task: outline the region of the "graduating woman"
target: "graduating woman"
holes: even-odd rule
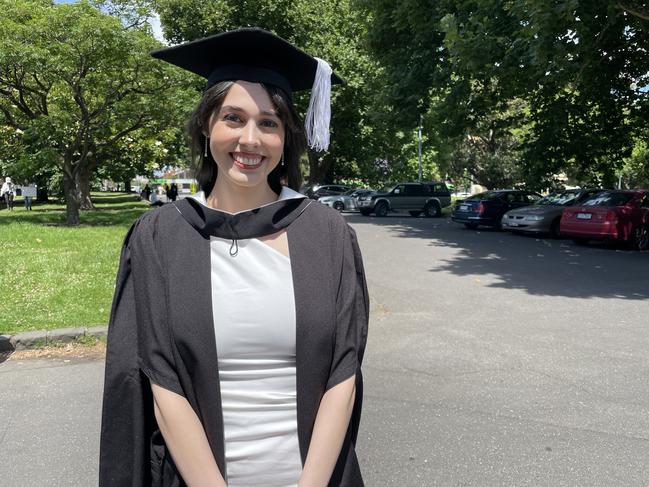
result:
[[[355,450],[362,399],[361,363],[367,335],[368,297],[361,257],[354,232],[337,212],[296,192],[300,182],[299,161],[308,141],[317,151],[328,147],[331,84],[341,82],[324,61],[311,57],[277,36],[260,29],[242,29],[154,52],[154,56],[208,78],[208,86],[188,126],[198,163],[197,178],[201,193],[145,213],[130,229],[123,245],[109,327],[101,436],[100,487],[151,486],[235,486],[258,487],[363,486]],[[292,104],[292,92],[313,88],[304,134]]]

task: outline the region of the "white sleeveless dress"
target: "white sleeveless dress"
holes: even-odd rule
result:
[[[290,258],[257,239],[244,239],[237,242],[238,249],[235,254],[232,241],[211,236],[211,277],[214,321],[223,411],[227,485],[231,487],[293,487],[297,485],[302,468],[297,433],[296,397],[296,348],[295,305]]]

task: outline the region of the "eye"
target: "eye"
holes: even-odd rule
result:
[[[261,126],[271,128],[275,128],[279,127],[279,124],[275,121],[271,119],[264,119],[266,120],[262,120],[260,124]]]
[[[225,121],[236,122],[240,122],[242,121],[240,117],[237,114],[233,113],[228,113],[223,116],[223,120]]]

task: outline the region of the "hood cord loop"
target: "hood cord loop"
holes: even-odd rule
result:
[[[233,238],[229,252],[229,253],[231,257],[235,257],[238,253],[239,248],[238,247],[238,243],[236,238]]]

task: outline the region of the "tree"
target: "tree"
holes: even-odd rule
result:
[[[183,89],[190,78],[150,58],[148,53],[159,46],[146,27],[127,27],[119,19],[104,13],[87,2],[55,6],[44,0],[0,0],[0,114],[3,125],[22,131],[26,139],[54,156],[53,164],[62,175],[68,225],[79,224],[79,210],[82,205],[90,206],[89,185],[92,174],[103,164],[110,164],[110,159],[101,155],[112,152],[130,134],[149,135],[181,123],[193,94]]]
[[[523,100],[527,105],[526,119],[510,128],[521,131],[521,175],[532,186],[542,186],[550,183],[558,172],[565,172],[582,182],[609,185],[630,152],[635,131],[647,123],[647,94],[638,88],[648,85],[649,58],[644,47],[648,44],[646,24],[630,5],[642,2],[555,0],[524,0],[513,2],[486,0],[440,1],[433,5],[422,0],[408,0],[396,3],[385,0],[364,0],[359,3],[371,14],[372,26],[368,29],[370,45],[384,63],[392,87],[387,93],[402,110],[406,123],[415,124],[412,112],[426,113],[427,128],[442,145],[461,141],[514,100]]]
[[[186,166],[188,161],[187,157],[183,157],[187,152],[183,130],[179,127],[170,127],[153,135],[142,134],[137,131],[122,139],[112,147],[110,152],[105,152],[99,156],[109,162],[98,168],[97,176],[103,179],[123,182],[128,191],[130,187],[130,182],[138,175],[152,175],[154,170],[167,166]]]
[[[645,133],[641,138],[637,139],[630,157],[626,159],[625,164],[620,173],[623,183],[626,187],[633,188],[649,188],[649,145],[647,137]]]

